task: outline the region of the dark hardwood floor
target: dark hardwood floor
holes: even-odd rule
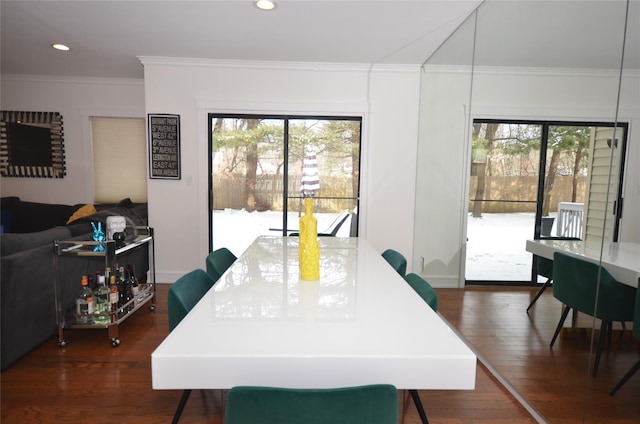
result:
[[[627,329],[620,342],[621,331],[615,333],[610,351],[604,355],[599,376],[594,380],[586,376],[589,357],[588,333],[572,329],[566,330],[552,351],[548,344],[560,314],[560,305],[549,295],[543,296],[528,317],[524,312],[534,289],[469,288],[465,290],[438,289],[440,313],[469,340],[535,409],[550,422],[561,423],[593,422],[636,423],[640,421],[640,374],[633,379],[612,399],[607,392],[638,358],[637,344]],[[178,391],[154,391],[151,387],[150,354],[168,333],[166,300],[168,285],[158,284],[157,311],[142,310],[120,326],[121,347],[111,348],[106,330],[70,330],[65,334],[71,343],[64,348],[57,348],[57,338],[53,337],[1,374],[1,423],[169,423],[182,392]],[[421,397],[431,423],[536,423],[509,391],[479,362],[475,391],[420,391]],[[224,391],[193,391],[180,421],[186,423],[222,423]],[[406,397],[404,423],[420,423],[414,404]]]

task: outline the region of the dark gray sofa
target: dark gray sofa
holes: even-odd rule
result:
[[[136,225],[146,225],[146,212],[144,218],[113,205],[97,208],[99,212],[66,225],[66,221],[79,206],[53,205],[16,201],[14,197],[11,201],[13,206],[22,203],[8,220],[5,207],[2,216],[3,231],[16,229],[21,231],[0,234],[0,318],[1,334],[0,343],[2,372],[31,350],[57,333],[54,288],[54,262],[53,240],[91,240],[92,232],[91,222],[104,222],[106,216],[126,213],[128,223]],[[104,257],[60,257],[58,273],[61,303],[65,309],[72,307],[80,287],[80,276],[95,273],[96,269],[104,272]],[[138,279],[145,280],[149,265],[147,250],[142,248],[133,250],[124,257],[117,258],[121,263],[134,263]],[[36,230],[29,232],[28,221],[33,222]],[[55,225],[41,231],[43,225]],[[9,203],[3,198],[3,207]]]

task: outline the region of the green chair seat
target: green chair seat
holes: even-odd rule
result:
[[[635,306],[633,324],[633,334],[636,339],[640,340],[640,291],[636,290]],[[638,360],[627,372],[611,391],[610,394],[612,396],[640,369],[640,360]],[[640,287],[640,277],[638,280],[638,287]]]
[[[173,283],[168,292],[168,304],[169,330],[173,331],[175,328],[184,318],[205,294],[209,290],[213,287],[216,281],[206,272],[200,269],[196,269],[183,276]],[[182,412],[190,395],[191,389],[186,389],[183,393],[173,418],[172,423],[177,423]]]
[[[553,262],[554,266],[553,271],[554,280],[553,289],[553,296],[565,305],[560,320],[550,344],[552,347],[571,309],[593,316],[602,321],[601,327],[593,370],[593,377],[597,375],[599,362],[605,337],[611,332],[612,322],[617,321],[624,322],[633,320],[636,294],[636,289],[621,283],[614,279],[605,268],[601,268],[595,263],[562,253],[555,252]]]
[[[300,389],[244,386],[234,387],[228,392],[224,424],[398,424],[398,407],[397,390],[393,385],[381,384],[355,387],[328,389]]]

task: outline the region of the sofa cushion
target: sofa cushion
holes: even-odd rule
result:
[[[0,256],[6,256],[15,253],[45,245],[48,245],[53,250],[53,240],[64,240],[70,237],[71,233],[66,226],[58,226],[48,230],[31,233],[9,233],[0,235]]]
[[[52,204],[20,201],[15,207],[11,227],[12,232],[19,233],[28,233],[42,231],[56,226],[65,225],[68,219],[72,214],[73,207],[70,205]]]

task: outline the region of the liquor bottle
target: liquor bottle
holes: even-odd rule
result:
[[[92,317],[89,315],[94,313],[94,306],[95,306],[93,294],[91,290],[88,285],[88,276],[84,275],[86,276],[82,276],[81,283],[81,290],[78,297],[76,301],[76,311],[78,315],[77,321],[82,324],[88,324],[92,322]]]
[[[115,320],[115,314],[118,312],[119,293],[117,283],[116,276],[111,273],[109,282],[110,294],[109,298],[110,304],[110,311],[113,315],[112,316]]]
[[[119,299],[118,304],[119,308],[118,312],[120,316],[124,316],[129,310],[129,306],[126,306],[131,298],[131,292],[130,287],[127,280],[124,267],[118,267],[118,283]]]
[[[140,286],[137,278],[135,274],[135,268],[133,264],[128,264],[129,280],[131,291],[132,298],[135,299],[134,304],[136,305],[140,303],[141,299],[139,298],[140,292]]]
[[[101,275],[100,271],[96,271],[96,289],[94,290],[95,306],[95,314],[101,314],[94,317],[94,324],[108,324],[110,320],[108,315],[110,312],[110,290],[107,286],[105,276]]]

